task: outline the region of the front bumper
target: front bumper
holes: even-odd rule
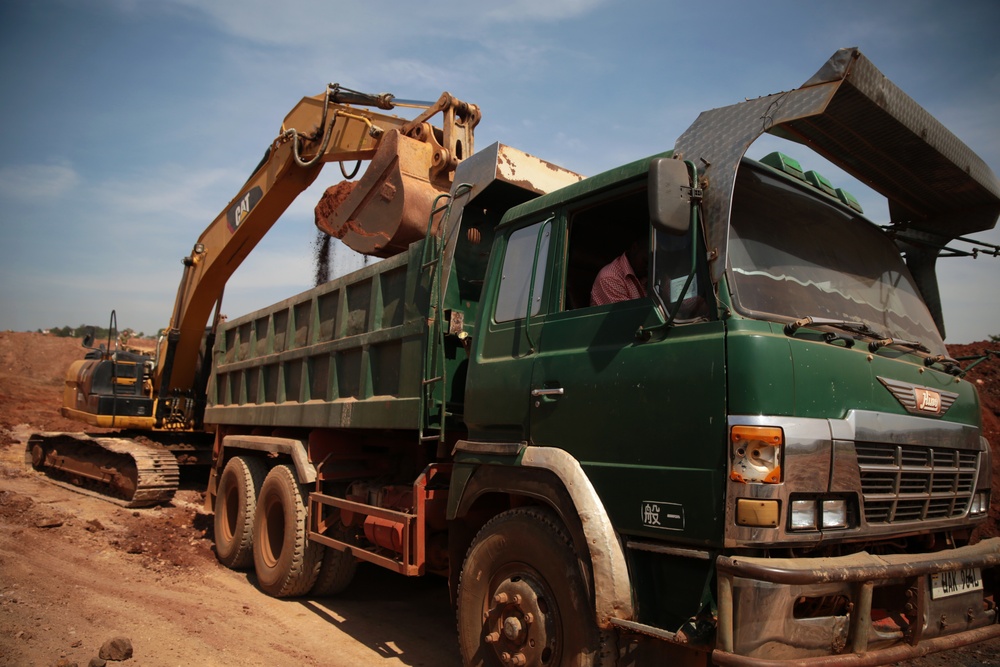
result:
[[[872,555],[864,552],[843,557],[786,559],[720,556],[717,561],[719,599],[717,647],[711,658],[719,665],[761,666],[793,663],[812,666],[879,665],[973,643],[1000,636],[996,604],[1000,575],[1000,537],[969,546],[922,554]],[[979,567],[982,574],[982,588],[934,599],[931,592],[931,574],[961,571]]]

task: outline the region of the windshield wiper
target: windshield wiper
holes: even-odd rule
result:
[[[785,325],[784,329],[784,333],[789,336],[794,336],[797,330],[803,327],[810,326],[827,326],[837,328],[860,335],[875,338],[882,338],[882,335],[875,331],[865,323],[860,322],[807,316],[794,321]]]
[[[870,352],[875,352],[883,347],[890,346],[896,346],[908,348],[929,354],[930,350],[920,342],[897,339],[889,337],[870,342],[868,346]]]
[[[942,355],[928,356],[924,360],[924,367],[930,367],[939,363],[944,367],[944,371],[949,374],[960,376],[964,374],[958,360]]]

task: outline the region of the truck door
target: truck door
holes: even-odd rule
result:
[[[553,230],[551,218],[532,222],[506,234],[499,234],[494,253],[502,252],[499,269],[491,269],[491,273],[500,277],[489,284],[484,304],[494,304],[490,312],[484,312],[481,325],[488,329],[476,336],[476,363],[470,366],[465,417],[472,438],[495,441],[524,442],[528,439],[529,388],[535,348],[546,316],[545,278],[549,265],[550,242]]]
[[[564,212],[560,219],[558,247],[567,249],[562,272],[553,270],[555,292],[561,292],[542,322],[539,345],[532,369],[530,419],[530,444],[565,449],[581,462],[619,531],[636,536],[707,543],[721,539],[726,446],[724,343],[724,324],[709,313],[708,303],[714,304],[705,270],[699,272],[701,286],[689,288],[676,325],[655,329],[662,321],[652,296],[592,307],[588,294],[599,269],[627,251],[626,239],[651,235],[644,181],[615,196],[602,195],[600,202],[583,202]],[[676,257],[691,257],[690,244],[657,230],[646,283],[649,290],[659,289],[669,303],[671,291],[682,289],[691,264]],[[636,336],[641,326],[654,329],[646,335]]]

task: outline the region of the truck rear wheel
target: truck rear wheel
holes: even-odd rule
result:
[[[463,664],[495,667],[508,665],[585,667],[601,664],[602,638],[597,626],[584,575],[584,566],[574,551],[569,537],[556,516],[548,509],[527,507],[509,510],[495,517],[482,528],[472,544],[463,563],[458,592],[458,635]]]
[[[214,534],[217,559],[224,565],[233,569],[242,569],[251,566],[253,562],[252,540],[255,512],[259,491],[267,473],[267,467],[260,458],[236,456],[227,463],[221,475],[214,510]]]
[[[253,559],[259,587],[265,592],[275,597],[293,597],[308,593],[316,580],[322,560],[323,546],[307,541],[306,503],[307,493],[298,483],[290,465],[283,464],[272,468],[263,482],[257,504],[253,533]]]

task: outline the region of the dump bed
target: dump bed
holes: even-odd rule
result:
[[[494,228],[504,212],[512,206],[580,180],[581,176],[507,146],[495,143],[460,163],[451,196],[439,223],[426,238],[412,243],[407,251],[250,314],[219,325],[207,395],[205,424],[250,427],[415,429],[444,441],[445,426],[461,426],[464,400],[464,379],[467,368],[465,344],[472,332]]]
[[[425,241],[418,241],[402,254],[381,261],[266,308],[222,324],[217,335],[205,423],[254,426],[388,428],[417,429],[420,422],[420,398],[427,336],[430,275],[420,258]]]

